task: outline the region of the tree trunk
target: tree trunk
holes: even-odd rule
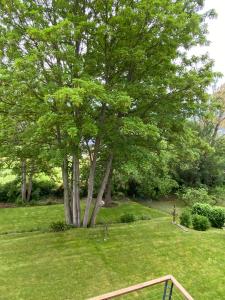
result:
[[[72,182],[72,200],[73,224],[78,227],[80,227],[80,200],[79,181],[80,177],[79,166],[79,160],[78,158],[74,153],[73,158],[73,163]]]
[[[22,175],[21,190],[21,195],[22,201],[24,201],[25,202],[27,198],[26,195],[27,192],[26,179],[27,176],[26,175],[27,170],[26,169],[26,162],[24,159],[22,162],[21,172],[22,170]]]
[[[28,178],[27,191],[27,198],[26,196],[28,203],[31,199],[31,195],[32,193],[33,181],[34,169],[34,165],[31,161],[31,166]]]
[[[33,173],[31,173],[29,177],[28,183],[27,196],[27,201],[30,201],[31,199],[32,190],[33,182]]]
[[[95,145],[93,158],[90,167],[90,169],[88,181],[88,194],[86,202],[86,206],[83,221],[83,227],[87,227],[88,224],[90,211],[92,199],[93,197],[94,181],[96,165],[97,157],[98,152],[100,144],[100,138],[97,138],[96,141]]]
[[[105,172],[100,189],[98,194],[94,208],[92,214],[91,218],[90,223],[91,226],[95,225],[96,221],[96,218],[99,210],[102,205],[101,206],[102,199],[106,186],[110,172],[112,164],[113,156],[112,154],[111,154],[107,163],[106,169]]]
[[[64,190],[64,204],[65,220],[67,224],[72,224],[72,213],[70,203],[69,183],[68,168],[68,161],[67,157],[65,157],[63,162],[62,169],[63,184]]]
[[[109,175],[108,180],[106,187],[105,194],[104,203],[105,201],[105,207],[109,207],[111,205],[112,201],[112,181],[113,171],[112,167]]]

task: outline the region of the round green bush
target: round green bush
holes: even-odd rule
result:
[[[192,219],[190,210],[187,209],[183,211],[180,216],[180,224],[184,226],[189,228],[190,227],[192,223]]]
[[[193,215],[192,220],[193,228],[196,230],[201,231],[205,231],[210,228],[210,223],[207,217],[199,215]]]
[[[123,223],[127,223],[134,222],[136,219],[134,214],[130,213],[126,213],[124,214],[120,217],[120,221]]]
[[[214,207],[211,212],[209,219],[211,223],[212,226],[216,228],[222,228],[224,226],[225,220],[225,210],[222,208],[218,207]]]
[[[210,217],[213,207],[211,205],[204,203],[195,203],[192,208],[191,211],[192,215],[197,215],[195,214],[207,217],[209,220],[210,218]]]
[[[193,215],[199,215],[204,216],[208,218],[212,226],[213,227],[217,228],[221,228],[224,226],[225,220],[225,211],[223,208],[219,207],[214,207],[208,204],[199,203],[195,203],[197,204],[194,204],[191,211]]]
[[[66,224],[62,221],[58,221],[56,222],[52,222],[49,226],[49,230],[53,232],[59,232],[68,230],[70,226]]]

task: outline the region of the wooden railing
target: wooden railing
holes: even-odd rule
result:
[[[95,297],[88,299],[89,300],[105,300],[114,298],[134,292],[141,290],[148,287],[154,286],[161,283],[165,283],[164,290],[162,293],[162,298],[160,299],[166,299],[170,300],[171,299],[175,299],[172,297],[173,291],[173,287],[176,287],[177,291],[178,289],[181,295],[182,295],[183,299],[190,300],[194,300],[192,297],[176,279],[171,275],[167,275],[162,277],[149,281],[135,285],[115,291]],[[169,282],[171,283],[170,288],[169,295],[167,295],[167,287]]]

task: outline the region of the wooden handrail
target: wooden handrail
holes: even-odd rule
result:
[[[89,300],[105,300],[110,299],[127,294],[133,292],[140,290],[147,287],[153,286],[157,284],[165,282],[170,280],[182,294],[185,298],[187,300],[194,300],[191,296],[177,280],[171,275],[167,275],[162,277],[149,281],[135,285],[125,288],[112,292],[95,297],[88,299]]]
[[[185,298],[185,299],[190,300],[194,300],[192,297],[184,288],[176,279],[176,278],[171,275],[168,275],[172,278],[170,278],[173,283],[176,287],[182,294]]]

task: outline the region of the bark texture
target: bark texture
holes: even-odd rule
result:
[[[72,224],[72,212],[70,204],[70,200],[69,183],[68,166],[68,161],[67,157],[65,157],[63,162],[62,169],[63,184],[64,190],[64,204],[65,220],[67,224]]]
[[[106,187],[105,194],[104,202],[105,202],[104,206],[106,207],[110,207],[110,206],[112,203],[112,182],[113,170],[112,167],[109,175],[108,180]]]
[[[21,196],[23,202],[24,200],[24,203],[27,199],[27,172],[26,161],[24,160],[22,161],[21,172],[22,177],[21,188]]]
[[[32,172],[29,176],[28,182],[27,195],[27,201],[30,201],[31,199],[32,192],[33,182],[33,176]]]
[[[72,188],[72,205],[73,221],[73,225],[80,227],[80,198],[79,181],[80,177],[79,164],[79,160],[76,154],[74,154],[73,157],[73,161]]]
[[[89,216],[90,212],[91,204],[93,197],[94,182],[96,166],[98,150],[99,150],[100,143],[100,139],[98,137],[96,140],[93,157],[90,167],[90,169],[88,181],[88,193],[86,202],[86,206],[83,221],[83,227],[87,227],[89,222]]]
[[[92,214],[91,218],[90,223],[91,226],[95,225],[96,221],[96,218],[99,210],[102,205],[101,204],[103,196],[108,180],[108,179],[110,172],[112,164],[113,156],[112,154],[111,154],[108,160],[104,176],[98,193],[94,208]]]

